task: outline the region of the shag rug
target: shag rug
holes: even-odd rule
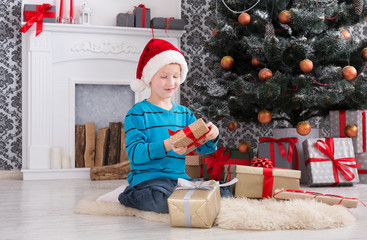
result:
[[[331,206],[323,203],[310,200],[303,200],[299,199],[295,200],[284,201],[272,199],[265,199],[259,200],[243,198],[221,198],[221,210],[215,222],[215,226],[226,229],[259,230],[279,230],[302,229],[320,229],[345,227],[353,224],[355,220],[351,213],[345,207],[338,205]],[[97,196],[90,196],[80,200],[74,212],[79,214],[100,215],[125,216],[135,216],[150,221],[157,221],[169,224],[169,215],[143,211],[126,207],[116,202],[96,202]]]

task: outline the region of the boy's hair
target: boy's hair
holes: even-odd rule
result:
[[[179,64],[181,68],[181,83],[185,81],[188,70],[187,63],[182,53],[175,47],[170,43],[164,40],[160,39],[151,39],[147,44],[144,49],[140,57],[137,69],[136,75],[136,79],[132,80],[130,84],[131,89],[135,92],[140,92],[144,90],[149,84],[153,76],[163,67],[168,64],[175,63]]]

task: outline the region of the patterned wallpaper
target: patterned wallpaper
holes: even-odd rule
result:
[[[0,108],[0,170],[20,169],[22,163],[21,134],[22,114],[21,103],[21,35],[18,30],[21,26],[20,18],[21,0],[0,0]],[[206,65],[209,56],[203,53],[203,44],[211,35],[211,29],[209,29],[208,24],[211,12],[208,11],[209,5],[209,0],[182,0],[182,17],[186,23],[185,29],[187,33],[182,37],[182,50],[187,58],[190,69],[187,80],[182,87],[181,103],[186,106],[190,106],[192,98],[201,96],[191,87],[193,82],[200,78],[204,78],[210,81],[211,74]],[[230,132],[227,128],[228,122],[227,118],[214,123],[220,128],[221,138],[219,145],[221,146],[236,147],[241,140],[249,141],[256,150],[257,137],[264,136],[272,136],[272,127],[286,127],[284,123],[270,124],[263,126],[254,123],[248,124],[239,123],[239,128],[234,132]],[[322,136],[328,136],[328,123],[327,119],[312,119],[311,126],[322,128]],[[367,36],[367,26],[352,29],[363,36]]]
[[[21,146],[22,142],[21,134],[22,128],[21,129],[22,121],[21,116],[22,112],[21,105],[22,107],[21,89],[22,85],[21,80],[21,35],[19,31],[20,26],[21,6],[21,0],[0,0],[0,170],[4,170],[21,169],[21,164],[22,150]]]

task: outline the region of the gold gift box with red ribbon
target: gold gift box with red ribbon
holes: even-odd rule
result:
[[[275,189],[300,189],[300,182],[301,172],[298,170],[271,168],[254,167],[237,165],[236,168],[236,176],[238,180],[235,186],[235,197],[259,198],[263,198],[272,197],[274,193]]]
[[[340,185],[352,185],[359,182],[359,179],[357,169],[360,165],[360,163],[357,164],[355,160],[355,155],[353,149],[352,139],[348,138],[311,138],[303,142],[303,146],[306,163],[306,169],[308,177],[308,186],[332,186],[337,184]]]
[[[183,129],[176,132],[173,132],[169,130],[171,135],[170,139],[172,143],[175,147],[188,147],[186,154],[191,152],[205,143],[205,136],[209,131],[209,130],[204,121],[200,118],[188,126]]]

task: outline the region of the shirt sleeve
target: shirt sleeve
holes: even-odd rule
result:
[[[215,152],[217,149],[217,144],[219,140],[219,134],[218,137],[215,139],[209,141],[205,143],[198,148],[196,150],[201,154],[209,154]],[[188,125],[196,121],[198,119],[194,116],[193,112],[192,114],[190,114]]]
[[[163,158],[167,155],[165,151],[163,140],[155,142],[148,143],[146,133],[146,126],[144,118],[144,111],[139,112],[130,110],[125,118],[125,125],[124,125],[126,137],[126,149],[128,157],[131,162],[135,164],[142,164],[150,161],[157,160]]]

